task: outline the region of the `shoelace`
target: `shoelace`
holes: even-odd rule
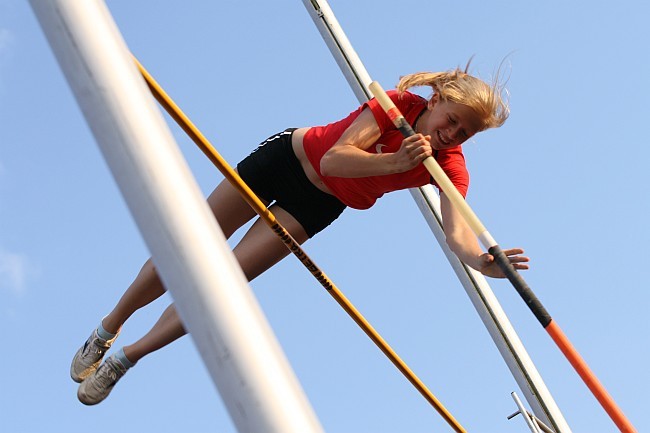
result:
[[[103,355],[108,348],[106,344],[102,344],[102,340],[99,337],[95,336],[87,344],[84,351],[82,355],[83,358],[91,358],[95,361]]]
[[[97,371],[95,377],[99,389],[110,389],[124,373],[115,369],[119,369],[118,365],[114,368],[110,359],[108,359]]]

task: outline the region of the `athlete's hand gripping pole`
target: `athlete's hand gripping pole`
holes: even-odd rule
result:
[[[521,276],[516,270],[506,255],[475,214],[434,158],[428,156],[423,163],[440,188],[463,217],[484,246],[494,258],[500,268],[569,361],[613,421],[622,432],[636,432],[636,430],[585,362]],[[407,138],[416,133],[377,81],[373,81],[368,87],[397,129]]]

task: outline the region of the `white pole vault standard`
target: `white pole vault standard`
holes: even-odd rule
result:
[[[440,208],[440,199],[431,185],[410,190],[412,195],[474,306],[535,415],[550,425],[559,433],[571,433],[570,428],[519,338],[483,275],[462,263],[448,247],[443,229]],[[372,80],[339,24],[326,0],[303,0],[304,4],[352,89],[361,103],[373,97],[368,88]]]
[[[172,295],[184,324],[190,333],[218,389],[238,431],[255,433],[322,432],[322,428],[285,358],[220,230],[173,139],[171,134],[104,3],[100,1],[56,0],[31,0],[32,7],[153,257],[162,279]]]

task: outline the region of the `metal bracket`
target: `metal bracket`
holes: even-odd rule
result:
[[[516,392],[512,392],[511,395],[519,409],[519,410],[508,417],[508,421],[509,420],[520,414],[525,420],[529,428],[532,433],[556,433],[551,428],[546,425],[533,414],[526,409],[520,399],[517,395]]]

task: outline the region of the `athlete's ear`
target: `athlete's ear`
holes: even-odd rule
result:
[[[428,102],[427,107],[430,111],[432,109],[439,100],[439,95],[438,93],[434,93],[430,100]]]

